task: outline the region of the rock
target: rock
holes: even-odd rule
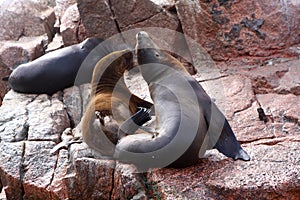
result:
[[[114,173],[114,187],[112,193],[112,199],[147,199],[146,192],[146,186],[145,186],[143,178],[141,174],[135,173],[136,169],[133,165],[129,165],[125,164],[117,163]]]
[[[299,165],[298,163],[300,150],[299,147],[299,137],[294,137],[295,141],[284,141],[274,145],[255,145],[251,147],[252,155],[252,160],[249,162],[238,162],[235,164],[231,163],[223,168],[218,170],[211,174],[208,182],[206,183],[207,187],[218,193],[222,197],[226,199],[231,198],[239,199],[240,198],[244,198],[253,199],[253,197],[261,199],[272,199],[276,198],[281,199],[296,199],[300,198]],[[282,165],[283,162],[288,163],[288,165]]]
[[[130,0],[131,1],[116,1],[112,0],[107,2],[102,0],[100,1],[92,0],[86,1],[78,0],[78,8],[82,22],[82,26],[84,26],[86,33],[86,37],[97,37],[105,39],[109,37],[124,31],[129,30],[136,28],[155,27],[167,28],[175,31],[178,27],[179,23],[176,15],[172,13],[167,10],[162,8],[162,5],[170,5],[170,2],[165,2],[160,5],[158,1],[155,3],[149,0],[143,0],[138,2]],[[131,32],[132,36],[136,33],[135,32]]]
[[[89,102],[90,94],[91,85],[89,84],[82,84],[84,85],[80,85],[79,88],[81,93],[82,101],[82,113],[84,113]]]
[[[63,16],[65,12],[70,6],[75,4],[76,2],[76,0],[55,0],[55,4],[56,4],[54,8],[56,19],[57,17],[57,23],[56,21],[55,27],[59,27],[61,23],[61,19]]]
[[[27,199],[31,198],[38,199],[46,199],[49,197],[49,193],[46,188],[50,185],[54,175],[54,171],[56,167],[56,161],[57,159],[55,155],[50,155],[50,150],[54,147],[55,143],[51,141],[28,141],[30,142],[25,142],[25,146],[23,154],[23,159],[21,163],[22,179],[22,183],[24,190],[24,194],[23,198]],[[40,156],[42,155],[48,155],[46,156]]]
[[[245,198],[252,199],[258,198],[263,199],[274,199],[274,197],[281,199],[295,199],[299,198],[299,166],[297,163],[299,148],[299,137],[295,137],[293,141],[283,141],[274,145],[270,145],[258,144],[245,149],[252,155],[252,160],[248,162],[238,161],[234,161],[217,156],[216,150],[207,152],[207,157],[196,165],[185,169],[162,169],[154,171],[148,177],[150,188],[152,188],[152,197],[164,199],[235,199]],[[283,162],[289,164],[282,165]]]
[[[73,173],[67,174],[62,174],[65,176],[59,178],[63,178],[64,187],[62,191],[67,192],[67,198],[74,199],[80,198],[81,199],[109,199],[113,184],[113,177],[114,161],[97,160],[92,158],[80,158],[75,161],[74,165],[74,169]],[[60,193],[58,193],[58,197],[63,198],[59,197]]]
[[[251,106],[254,99],[254,95],[252,91],[251,84],[251,80],[245,77],[237,75],[238,76],[232,76],[224,77],[214,80],[209,80],[201,83],[202,86],[207,93],[212,98],[216,100],[215,102],[219,108],[225,115],[230,120],[234,114],[234,113],[245,109]]]
[[[272,123],[265,124],[264,122],[259,120],[257,109],[259,106],[257,102],[253,102],[253,104],[248,108],[239,112],[235,113],[231,121],[230,122],[232,128],[237,137],[240,142],[245,143],[257,140],[264,139],[268,139],[275,138],[274,131],[278,131],[276,128]]]
[[[46,94],[40,95],[35,98],[33,102],[29,103],[26,108],[27,110],[28,118],[27,123],[29,127],[28,130],[28,140],[39,140],[39,138],[43,138],[45,140],[49,141],[53,141],[57,143],[60,141],[60,135],[66,128],[70,127],[70,122],[66,111],[63,104],[60,100],[62,97],[55,94],[49,98]]]
[[[153,16],[148,19],[143,20],[133,24],[120,29],[122,31],[130,30],[136,28],[144,29],[146,27],[155,27],[160,28],[158,27],[165,28],[172,30],[176,30],[178,27],[178,19],[174,16],[169,13],[165,12],[167,11],[163,11]]]
[[[82,25],[85,27],[86,31],[86,37],[96,37],[100,38],[105,39],[113,35],[118,33],[118,29],[117,28],[111,12],[109,4],[104,0],[77,0],[78,9],[80,14],[80,18],[82,21]]]
[[[0,58],[4,64],[10,68],[10,69],[14,69],[19,65],[33,60],[43,55],[44,53],[44,47],[48,38],[44,36],[30,37],[23,37],[18,41],[0,41]]]
[[[49,52],[57,50],[63,47],[64,46],[62,37],[61,35],[57,33],[57,35],[56,33],[52,41],[47,46],[47,50],[46,48],[45,53],[49,53]]]
[[[276,93],[284,94],[291,93],[296,95],[300,95],[300,70],[299,61],[294,61],[289,64],[288,72],[284,73],[279,82],[279,86],[278,87],[274,89]],[[280,74],[279,75],[280,77]]]
[[[114,15],[115,13],[116,20],[121,30],[131,25],[141,22],[145,21],[160,13],[163,9],[159,6],[158,6],[149,0],[145,0],[135,1],[131,0],[127,1],[123,1],[111,0],[111,6],[113,10]]]
[[[3,81],[3,79],[4,79],[10,75],[11,71],[4,63],[3,64],[1,58],[0,60],[0,106],[2,105],[2,101],[5,95],[8,91],[9,90],[6,81]]]
[[[299,123],[300,115],[299,111],[298,111],[300,99],[300,96],[298,96],[291,94],[284,95],[276,94],[265,94],[261,95],[257,95],[257,99],[260,103],[263,109],[265,110],[266,114],[269,114],[274,122],[284,123],[287,122],[291,122],[295,124],[295,128],[299,131],[294,132],[296,133],[300,133]]]
[[[0,168],[0,179],[4,189],[7,199],[22,199],[23,189],[23,187],[20,180],[22,179],[21,172],[22,174],[21,168],[22,170],[21,165],[23,157],[22,156],[23,150],[25,146],[24,142],[8,143],[4,141],[0,141],[0,149],[1,149],[0,153],[1,157]]]
[[[176,4],[176,9],[183,28],[183,32],[200,44],[212,57],[215,61],[221,61],[232,60],[237,57],[245,57],[245,61],[254,63],[263,61],[269,58],[280,57],[284,56],[287,57],[292,56],[288,48],[300,42],[300,38],[297,34],[300,25],[299,20],[300,11],[298,2],[294,1],[279,1],[275,3],[269,0],[264,0],[259,2],[253,1],[237,1],[239,2],[214,0],[210,1],[191,1],[179,0]]]
[[[0,130],[1,134],[0,137],[0,141],[9,142],[21,141],[28,137],[28,129],[29,129],[27,121],[28,119],[28,112],[26,106],[35,99],[37,95],[25,95],[19,94],[13,91],[11,91],[6,94],[2,105],[0,108],[0,113],[5,113],[5,115],[1,115],[0,118]]]
[[[6,0],[1,4],[0,11],[1,9],[0,15],[1,19],[0,28],[0,40],[18,40],[21,36],[30,37],[43,35],[47,33],[48,41],[51,41],[54,34],[54,30],[53,26],[55,21],[54,9],[39,3],[29,0]]]
[[[68,8],[61,19],[61,23],[60,30],[63,40],[65,46],[68,46],[79,43],[84,40],[84,36],[82,35],[85,31],[85,29],[81,23],[78,9],[77,4],[74,4]]]
[[[83,115],[85,111],[85,109],[89,102],[90,84],[83,84],[78,87],[76,86],[71,87],[64,90],[63,101],[66,107],[67,112],[71,122],[72,127],[76,127],[80,122]]]
[[[64,92],[63,101],[66,106],[66,109],[71,122],[71,126],[74,127],[78,125],[80,121],[83,114],[82,111],[82,99],[81,97],[79,88],[77,86],[73,86],[75,87],[68,88],[64,90]]]
[[[51,7],[55,7],[56,3],[56,1],[54,0],[33,0],[34,2],[38,2],[40,4]]]
[[[51,96],[44,95],[22,94],[11,91],[7,93],[0,109],[0,189],[4,188],[7,199],[90,199],[239,199],[243,198],[252,199],[300,199],[299,165],[300,153],[299,145],[300,137],[298,106],[299,95],[270,93],[254,95],[252,80],[256,78],[257,74],[265,76],[271,82],[276,69],[269,66],[239,67],[219,70],[217,65],[214,72],[208,75],[204,70],[200,75],[201,83],[220,107],[224,107],[233,129],[245,150],[250,154],[251,158],[250,162],[234,161],[224,156],[216,150],[208,150],[203,158],[196,165],[181,169],[174,169],[170,168],[150,170],[142,174],[136,173],[137,169],[132,165],[124,164],[111,160],[96,153],[85,144],[80,142],[81,132],[80,119],[88,102],[90,84],[68,88]],[[139,75],[126,74],[126,83],[130,85],[129,89],[143,98],[149,98],[148,88]],[[290,69],[295,61],[290,61],[277,68],[280,73],[273,85],[281,85],[281,80],[287,80],[294,75],[295,69]],[[266,123],[259,121],[258,114],[256,110],[259,105],[263,108],[270,121]]]

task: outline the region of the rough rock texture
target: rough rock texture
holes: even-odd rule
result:
[[[299,22],[300,10],[298,1],[273,1],[269,0],[255,1],[248,1],[244,0],[240,1],[202,0],[188,1],[182,0],[178,0],[176,4],[176,9],[183,28],[183,32],[203,46],[208,52],[214,60],[225,61],[237,57],[245,56],[244,62],[256,62],[278,56],[290,56],[289,47],[300,43],[300,38],[298,32],[300,24]]]
[[[0,24],[0,40],[18,40],[22,36],[32,37],[33,36],[39,36],[44,34],[48,34],[48,40],[51,40],[54,32],[54,27],[55,17],[54,13],[53,8],[44,5],[30,0],[6,0],[1,3],[0,12],[1,21]]]
[[[270,83],[275,88],[295,88],[291,85],[286,86],[289,79],[293,77],[293,83],[299,83],[299,72],[296,68],[300,65],[300,60],[282,61],[278,60],[271,65],[258,66],[230,67],[226,68],[217,66],[214,70],[219,73],[205,75],[204,72],[195,76],[220,107],[225,109],[225,113],[238,139],[251,157],[250,162],[234,161],[213,150],[208,151],[203,159],[200,159],[197,165],[182,169],[158,169],[142,174],[134,173],[136,169],[133,165],[127,165],[104,158],[92,151],[87,146],[76,139],[81,135],[79,123],[88,101],[89,84],[69,88],[52,96],[19,94],[11,91],[7,94],[0,110],[0,182],[8,199],[31,198],[42,199],[149,199],[239,199],[243,198],[252,199],[299,199],[300,190],[299,173],[300,148],[299,99],[298,91],[286,89],[286,94],[275,90],[264,90],[264,85],[257,84],[256,77],[265,77],[266,83]],[[126,81],[132,91],[144,98],[148,99],[147,86],[141,82],[141,77],[136,75],[127,77]],[[265,123],[259,120],[257,110],[260,106],[264,109],[269,121]]]
[[[13,69],[14,69],[20,64],[28,62],[37,58],[44,54],[44,48],[47,38],[45,35],[44,36],[30,37],[23,37],[18,40],[20,41],[0,41],[0,78],[1,76],[0,85],[0,105],[2,104],[2,100],[4,96],[8,90],[8,86],[6,82],[2,81],[2,78],[8,77]]]
[[[83,25],[81,23],[78,9],[77,4],[74,4],[68,8],[61,19],[61,23],[60,30],[63,40],[65,46],[69,46],[70,45],[79,43],[79,42],[84,40],[84,38],[83,34],[85,33],[85,29]]]
[[[82,26],[84,26],[85,30],[86,37],[94,37],[107,38],[114,35],[124,31],[136,28],[149,27],[156,27],[167,28],[175,31],[178,27],[179,23],[176,15],[163,8],[163,5],[169,5],[170,3],[153,2],[148,0],[134,1],[135,0],[122,1],[108,0],[110,1],[100,0],[102,1],[92,0],[85,1],[81,0],[77,0]]]
[[[58,29],[61,23],[61,19],[63,16],[65,12],[68,8],[69,7],[77,2],[75,1],[77,0],[55,0],[55,4],[56,4],[54,8],[56,19],[57,17],[57,21],[55,25],[55,27],[56,25]]]
[[[104,0],[77,0],[78,7],[82,23],[86,29],[86,36],[88,37],[92,37],[107,38],[113,35],[118,33],[118,30],[115,23],[113,18],[112,15],[108,1]]]
[[[0,64],[0,74],[1,78],[5,77],[9,75],[9,71],[15,68],[20,64],[33,60],[43,55],[46,46],[51,41],[54,34],[54,27],[55,17],[53,8],[48,6],[53,6],[54,1],[48,1],[40,0],[42,1],[22,0],[2,0],[0,7]],[[4,95],[7,91],[7,84],[1,80],[0,86],[0,106]]]
[[[3,63],[2,62],[0,58],[0,89],[1,87],[0,92],[0,105],[1,107],[3,98],[8,91],[9,89],[5,81],[1,80],[4,78],[4,80],[7,76],[8,77],[11,72],[11,70]]]
[[[47,39],[44,34],[44,36],[30,37],[23,37],[18,41],[0,41],[0,60],[7,66],[11,69],[15,69],[18,65],[31,61],[39,57],[44,54],[45,45],[47,41]]]

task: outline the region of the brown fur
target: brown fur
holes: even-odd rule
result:
[[[109,154],[113,153],[113,146],[110,145],[110,148],[106,149],[102,140],[104,140],[100,134],[95,132],[94,122],[97,118],[94,111],[98,111],[100,113],[101,129],[103,132],[113,144],[116,144],[118,140],[117,132],[119,124],[127,119],[118,114],[122,111],[118,110],[119,106],[128,110],[130,115],[134,114],[137,110],[137,107],[143,107],[150,108],[152,104],[132,94],[126,86],[123,75],[125,71],[131,68],[133,64],[132,59],[133,56],[131,51],[127,50],[122,50],[111,53],[103,58],[97,63],[93,73],[92,80],[91,99],[82,120],[82,134],[85,141],[90,147],[99,151],[100,153]],[[110,123],[104,123],[104,117],[109,115],[114,121]],[[119,116],[111,116],[116,113]],[[112,112],[115,108],[116,112]]]

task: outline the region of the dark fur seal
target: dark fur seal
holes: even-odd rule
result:
[[[126,50],[116,51],[102,58],[96,65],[93,73],[92,80],[91,99],[82,120],[82,133],[84,141],[88,144],[88,146],[104,155],[109,156],[113,154],[115,146],[119,138],[117,134],[119,125],[132,115],[136,113],[136,120],[134,120],[137,124],[141,125],[150,119],[148,114],[143,110],[138,111],[138,107],[150,108],[152,104],[132,94],[127,87],[123,77],[125,70],[132,68],[133,62],[132,63],[133,56],[130,50],[124,49]],[[100,121],[100,124],[95,114],[95,111],[99,113],[98,117]],[[104,117],[108,117],[110,121],[105,122]],[[143,117],[141,121],[139,121],[139,116]]]
[[[189,74],[180,62],[167,53],[162,51],[155,45],[146,32],[139,32],[137,35],[137,48],[136,46],[138,64],[143,77],[149,86],[150,93],[154,103],[156,119],[156,129],[148,133],[128,135],[120,140],[116,147],[115,158],[129,163],[133,163],[143,169],[154,167],[185,167],[195,164],[208,148],[216,148],[225,155],[234,159],[250,160],[249,155],[242,149],[225,117],[195,79],[189,75]]]
[[[27,93],[34,93],[38,94],[45,93],[50,95],[58,91],[71,86],[74,85],[77,74],[81,65],[89,53],[98,45],[104,40],[96,38],[89,38],[81,43],[67,47],[48,53],[33,61],[28,63],[22,64],[15,69],[11,74],[8,81],[9,84],[12,89],[18,92]],[[92,72],[94,67],[98,60],[108,54],[101,55],[87,63],[83,66],[84,68],[85,75],[81,77],[81,80],[77,81],[77,84],[87,83],[91,81]]]

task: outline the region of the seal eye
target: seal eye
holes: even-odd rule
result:
[[[157,57],[161,56],[157,53],[154,55]]]

